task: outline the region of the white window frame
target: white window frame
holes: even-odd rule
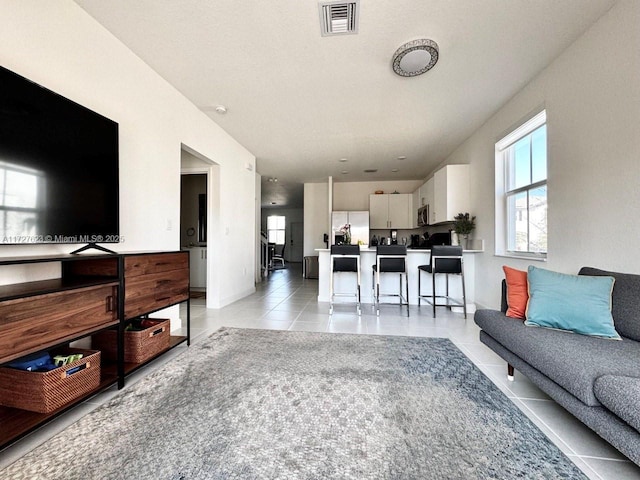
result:
[[[286,238],[286,217],[281,215],[268,215],[267,218],[267,235],[268,243],[272,243],[276,245],[284,245]],[[275,228],[273,228],[272,222],[276,222]],[[276,219],[272,221],[269,220],[272,218]]]
[[[549,175],[548,170],[549,157],[548,152],[548,125],[547,129],[547,175],[544,180],[534,182],[507,192],[508,181],[507,176],[507,162],[506,153],[508,148],[547,123],[546,109],[536,114],[506,135],[495,144],[495,189],[496,193],[495,202],[495,252],[496,256],[502,256],[532,260],[546,261],[548,252],[532,252],[510,251],[508,247],[509,243],[509,223],[507,203],[509,194],[525,191],[547,185]],[[547,209],[548,207],[548,186],[547,188]]]

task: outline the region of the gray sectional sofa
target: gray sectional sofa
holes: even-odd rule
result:
[[[494,351],[508,363],[508,373],[513,376],[513,367],[521,372],[558,403],[611,444],[636,464],[640,465],[640,275],[624,274],[584,267],[580,270],[579,275],[609,275],[615,278],[612,296],[612,314],[616,330],[623,337],[622,341],[605,339],[545,328],[525,326],[523,321],[504,316],[507,309],[504,282],[502,310],[478,310],[473,318],[481,329],[480,340]]]

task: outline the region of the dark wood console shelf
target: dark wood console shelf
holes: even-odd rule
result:
[[[43,295],[60,292],[68,290],[75,290],[100,285],[107,285],[118,286],[118,281],[110,277],[97,278],[82,278],[62,279],[62,278],[47,280],[27,282],[16,284],[0,286],[0,302],[15,299],[39,295]]]
[[[190,344],[189,255],[187,251],[166,252],[133,252],[110,254],[54,255],[0,258],[0,266],[17,265],[33,265],[55,262],[60,264],[60,278],[26,282],[0,286],[0,366],[28,354],[53,349],[90,336],[104,330],[113,329],[117,331],[117,360],[110,363],[103,358],[100,371],[101,379],[98,388],[48,414],[0,406],[0,449],[6,446],[86,399],[115,384],[122,389],[127,375],[182,343]],[[187,336],[171,336],[169,347],[140,364],[124,363],[124,329],[127,321],[183,302],[187,304]]]

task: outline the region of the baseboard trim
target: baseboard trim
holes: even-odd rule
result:
[[[211,304],[207,301],[207,308],[219,309],[224,307],[232,303],[252,294],[255,293],[256,289],[254,285],[253,287],[247,289],[236,294],[223,298],[216,302],[212,300]]]

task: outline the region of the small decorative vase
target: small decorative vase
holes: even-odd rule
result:
[[[468,249],[469,235],[470,234],[458,234],[458,244],[464,249]]]
[[[462,249],[464,250],[468,250],[469,248],[469,235],[467,232],[466,234],[462,235],[462,239],[460,241],[460,245],[462,245]]]

